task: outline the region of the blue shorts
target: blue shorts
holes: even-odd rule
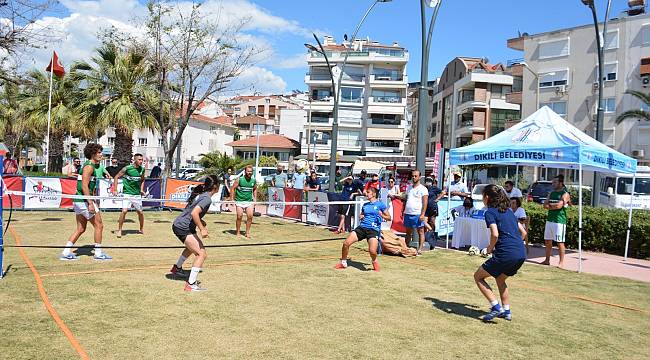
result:
[[[420,220],[420,215],[414,215],[404,214],[403,223],[406,228],[421,228],[425,226],[424,221]]]
[[[514,276],[526,260],[525,258],[519,259],[500,260],[496,257],[492,257],[482,264],[482,268],[492,276],[496,278],[497,277],[502,274],[509,276]]]

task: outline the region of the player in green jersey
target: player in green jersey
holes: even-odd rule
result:
[[[142,205],[142,196],[145,195],[144,187],[145,181],[145,168],[142,166],[143,158],[142,154],[136,153],[133,158],[133,163],[121,169],[115,177],[113,184],[113,193],[117,194],[118,179],[122,178],[123,188],[122,192],[124,197],[131,198],[128,200],[124,200],[118,223],[118,230],[114,232],[119,239],[122,235],[122,230],[126,215],[132,206],[137,212],[139,220],[139,233],[144,235],[144,217]]]

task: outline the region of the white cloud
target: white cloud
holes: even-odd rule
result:
[[[280,94],[285,93],[287,85],[283,79],[269,70],[265,68],[257,66],[253,66],[241,72],[243,73],[233,82],[228,90],[222,94],[228,96],[236,94],[247,95],[256,93],[265,94]]]
[[[306,68],[309,54],[305,53],[300,53],[288,58],[278,59],[272,60],[268,62],[270,66],[280,69],[289,69]]]

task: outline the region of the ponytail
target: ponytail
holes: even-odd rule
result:
[[[198,195],[205,192],[214,190],[214,189],[219,187],[220,183],[220,178],[215,175],[208,175],[205,179],[203,184],[198,185],[193,188],[190,196],[187,201],[190,204],[195,200]]]
[[[483,191],[483,197],[487,196],[488,200],[487,206],[491,208],[497,208],[499,212],[503,213],[507,211],[510,206],[510,200],[505,192],[500,188],[497,185],[491,184],[485,187]]]
[[[205,188],[204,184],[199,184],[193,188],[189,198],[187,199],[188,204],[191,204],[199,194],[203,193]]]

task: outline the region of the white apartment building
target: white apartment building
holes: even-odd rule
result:
[[[581,26],[551,31],[534,35],[524,34],[520,37],[508,40],[508,48],[523,51],[523,60],[530,71],[523,69],[522,119],[534,112],[538,107],[536,99],[539,95],[539,106],[547,105],[574,125],[589,135],[595,137],[595,124],[598,96],[598,73],[595,32],[593,23]],[[604,38],[604,60],[605,64],[604,79],[604,130],[603,143],[623,153],[637,158],[640,165],[650,165],[650,122],[628,119],[617,125],[614,119],[625,111],[644,108],[642,104],[633,96],[625,94],[626,90],[650,91],[650,15],[643,13],[633,16],[623,12],[618,18],[610,20]]]
[[[368,40],[357,40],[353,43],[337,44],[332,36],[325,36],[323,45],[331,65],[335,85],[341,76],[339,111],[338,153],[342,155],[402,155],[404,151],[404,142],[406,130],[407,79],[406,70],[409,55],[407,51],[396,43],[392,45],[384,45]],[[310,99],[305,108],[308,112],[304,135],[301,144],[302,153],[307,154],[307,140],[311,138],[311,152],[315,151],[318,158],[328,158],[330,153],[332,130],[334,101],[331,77],[324,56],[318,52],[311,52],[308,60],[309,70],[304,80],[309,89]],[[350,52],[344,74],[341,70],[346,51]]]

